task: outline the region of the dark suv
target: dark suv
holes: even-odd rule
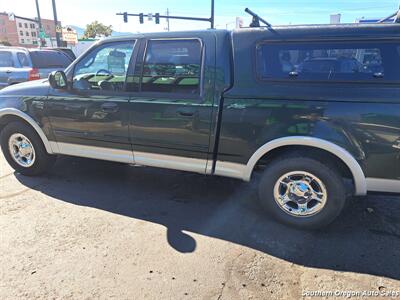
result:
[[[368,191],[400,193],[400,24],[353,25],[300,26],[242,29],[231,32],[221,30],[144,34],[102,40],[90,49],[63,72],[54,72],[48,79],[6,88],[0,94],[1,147],[6,159],[13,168],[24,175],[40,175],[51,166],[58,154],[76,156],[223,176],[249,181],[259,172],[259,201],[274,218],[300,228],[315,228],[328,224],[338,216],[344,206],[346,197],[366,195]]]

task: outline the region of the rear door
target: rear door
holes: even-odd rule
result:
[[[15,70],[15,63],[13,57],[12,51],[8,51],[0,50],[0,89],[3,88],[9,84],[9,78]]]
[[[211,166],[207,164],[209,149],[214,90],[215,54],[215,36],[208,33],[182,38],[164,38],[144,39],[139,57],[141,63],[136,65],[131,88],[134,92],[131,98],[131,134],[133,143],[135,162],[140,164],[205,173]]]

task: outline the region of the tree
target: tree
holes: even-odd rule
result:
[[[10,42],[7,40],[0,40],[0,45],[7,46],[12,46]]]
[[[84,33],[84,38],[95,38],[99,36],[106,36],[106,37],[111,35],[113,30],[112,29],[112,25],[107,26],[97,21],[95,21],[87,25]]]

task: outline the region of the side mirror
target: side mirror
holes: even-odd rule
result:
[[[54,71],[50,73],[48,78],[50,85],[53,89],[66,89],[68,85],[67,83],[67,79],[66,74],[62,71]]]

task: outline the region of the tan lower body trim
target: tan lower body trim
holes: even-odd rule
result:
[[[203,159],[192,158],[175,156],[161,154],[142,152],[138,152],[134,151],[134,159],[136,164],[154,167],[164,168],[185,171],[193,172],[203,174],[211,174],[211,166],[208,167],[207,160]]]
[[[62,143],[50,142],[53,149],[58,149],[57,154],[61,154],[66,155],[96,159],[110,161],[132,164],[134,163],[133,156],[133,152],[129,150],[125,150],[115,149],[100,147],[81,145],[66,143]]]
[[[220,176],[230,177],[240,179],[247,181],[251,180],[249,179],[251,178],[245,178],[245,174],[247,166],[243,164],[229,162],[223,161],[217,161],[216,164],[215,173],[213,174]]]
[[[367,186],[367,190],[369,191],[382,192],[396,193],[400,193],[400,180],[385,179],[377,178],[366,178]]]
[[[133,152],[129,150],[123,150],[108,148],[75,144],[50,142],[52,145],[53,149],[58,149],[57,154],[89,158],[110,161],[141,165],[155,167],[186,171],[204,174],[211,174],[212,164],[208,163],[207,159],[200,159],[167,155],[143,152]]]
[[[59,154],[97,159],[118,162],[170,169],[193,172],[203,174],[211,174],[212,166],[212,162],[205,159],[201,159],[175,156],[143,152],[133,152],[129,150],[123,150],[74,144],[50,142],[51,149],[57,149],[57,154]],[[217,161],[215,171],[215,175],[235,178],[250,181],[246,175],[247,165],[236,163],[221,161]],[[400,180],[395,180],[375,178],[366,178],[368,192],[370,191],[400,193]]]

